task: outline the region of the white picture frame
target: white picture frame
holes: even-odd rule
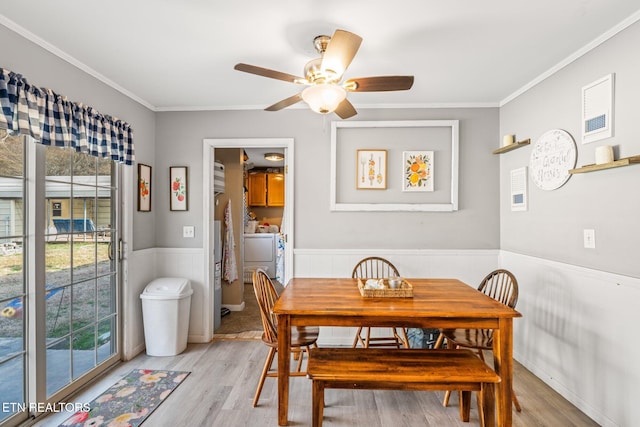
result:
[[[528,207],[527,178],[527,166],[512,170],[511,169],[510,178],[510,194],[511,200],[510,199],[511,211],[526,211]]]
[[[403,160],[402,173],[402,191],[407,192],[434,192],[434,151],[418,150],[415,151],[404,151],[402,156]]]
[[[605,76],[587,85],[582,88],[582,144],[586,144],[608,138],[613,136],[613,125],[614,113],[613,109],[614,101],[614,73]]]
[[[458,210],[459,154],[459,120],[412,120],[408,121],[332,121],[331,138],[330,205],[330,211],[401,211],[450,212]],[[352,181],[356,179],[352,161],[356,149],[363,146],[363,141],[371,141],[372,145],[388,151],[387,176],[400,176],[402,169],[402,152],[428,148],[439,160],[438,172],[441,176],[435,192],[403,192],[400,180],[388,180],[386,191],[349,193],[345,197],[341,193],[353,188]],[[397,129],[397,134],[412,141],[402,146],[395,134]],[[363,194],[376,198],[372,201],[362,198]],[[350,151],[344,149],[351,144],[354,148]],[[431,140],[427,135],[438,134]],[[383,135],[383,138],[374,138]]]

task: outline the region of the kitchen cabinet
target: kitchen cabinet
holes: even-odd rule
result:
[[[248,202],[247,200],[249,206],[266,206],[267,202],[266,193],[266,173],[251,173],[248,177]]]
[[[284,174],[267,174],[267,206],[278,207],[284,207]]]
[[[249,174],[248,179],[248,206],[274,207],[284,207],[284,174],[278,173],[269,173],[258,172]]]

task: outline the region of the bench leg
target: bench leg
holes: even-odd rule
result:
[[[493,383],[483,383],[481,393],[481,402],[482,408],[479,412],[481,415],[481,424],[485,427],[495,427],[495,387]]]
[[[324,382],[316,380],[312,380],[312,427],[321,427],[323,418],[324,398]]]
[[[460,417],[463,422],[469,422],[470,418],[471,395],[471,391],[467,390],[464,390],[459,392],[460,399],[459,406],[460,413]]]

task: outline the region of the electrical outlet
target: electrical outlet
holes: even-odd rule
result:
[[[183,238],[194,238],[195,236],[195,227],[193,226],[183,226]]]
[[[585,229],[583,230],[584,238],[584,248],[588,248],[595,249],[595,230],[593,229]]]

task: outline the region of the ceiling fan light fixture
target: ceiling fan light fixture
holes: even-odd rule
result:
[[[333,84],[317,84],[307,87],[302,93],[302,97],[312,110],[318,113],[323,114],[331,113],[337,109],[339,105],[346,97],[346,91],[340,86]]]
[[[271,161],[280,161],[284,160],[284,155],[280,153],[266,153],[264,156],[265,159]]]
[[[234,66],[236,70],[277,80],[298,84],[302,84],[306,86],[304,90],[266,107],[264,111],[278,111],[303,101],[307,103],[312,111],[322,114],[334,112],[342,119],[350,118],[358,113],[346,97],[347,92],[375,92],[407,90],[411,88],[414,80],[414,76],[404,76],[400,75],[363,77],[355,79],[348,79],[342,85],[343,74],[354,58],[362,42],[362,38],[358,35],[345,30],[336,29],[332,36],[322,35],[314,38],[314,45],[320,57],[307,62],[304,68],[304,77],[244,63],[239,63]]]

